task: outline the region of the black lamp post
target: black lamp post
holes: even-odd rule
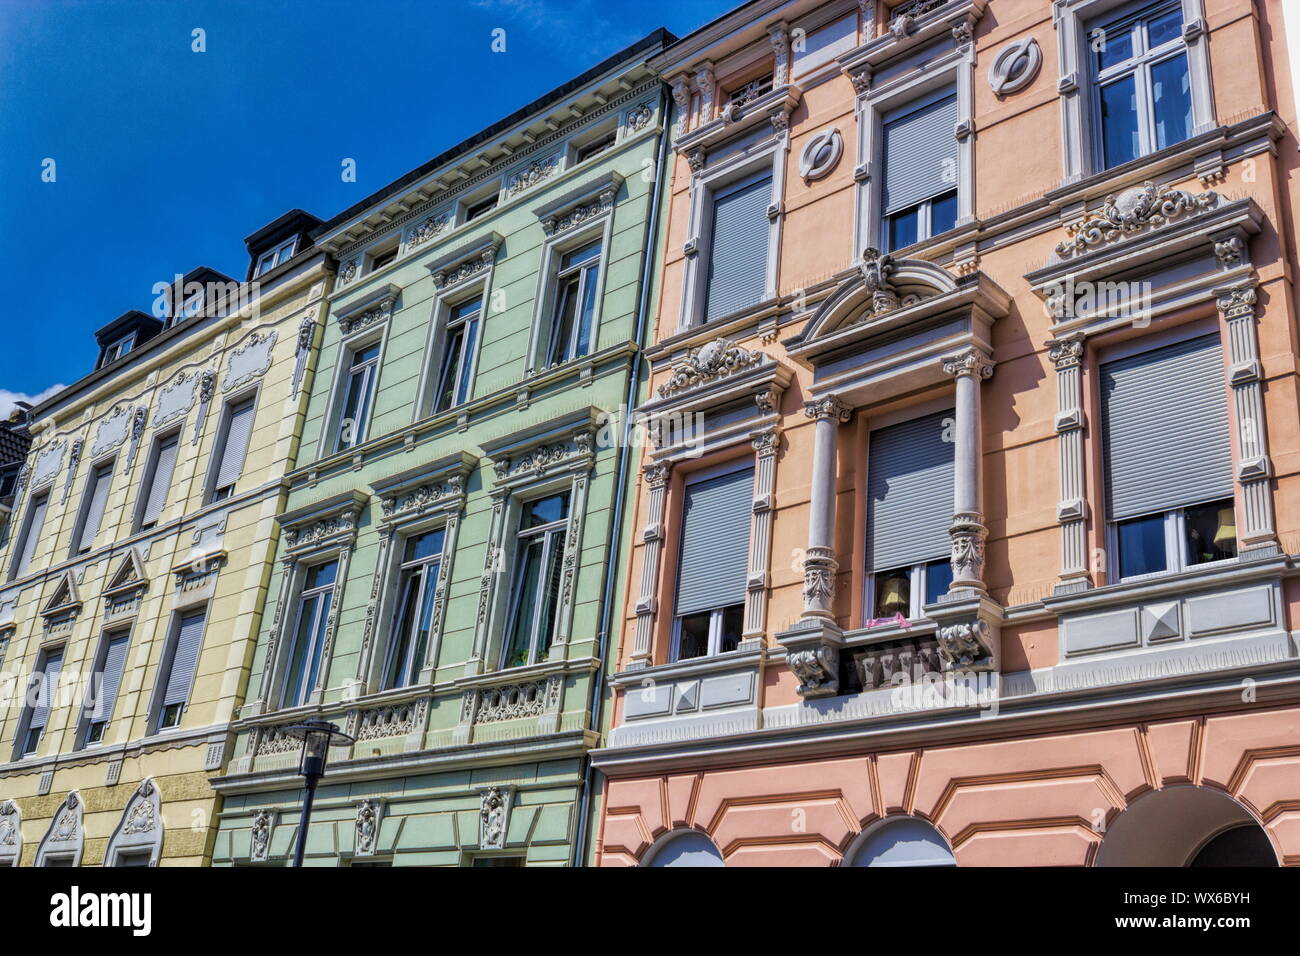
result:
[[[302,866],[310,817],[317,785],[325,771],[330,747],[353,743],[353,738],[341,732],[334,724],[321,720],[310,720],[285,728],[286,733],[304,742],[299,773],[305,778],[305,792],[293,865],[298,868]]]

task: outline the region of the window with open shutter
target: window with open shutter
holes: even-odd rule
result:
[[[161,702],[160,727],[176,726],[179,722],[181,713],[188,700],[204,631],[206,614],[203,610],[182,615],[177,628],[175,642],[169,666],[167,670]]]
[[[93,470],[85,492],[86,496],[75,550],[78,554],[90,551],[102,524],[113,472],[114,462],[110,461],[96,466]]]
[[[772,178],[770,173],[764,173],[719,190],[713,194],[713,218],[710,243],[710,259],[705,312],[706,321],[712,321],[763,301],[767,294],[767,283],[770,225],[767,210],[771,200]]]
[[[148,529],[154,527],[160,519],[170,487],[179,445],[179,433],[175,432],[158,440],[145,492],[140,518],[140,529]]]
[[[254,402],[251,398],[230,406],[218,456],[212,494],[213,500],[220,500],[233,493],[234,486],[242,471],[253,424]]]
[[[949,531],[953,513],[954,450],[949,427],[953,412],[944,411],[872,431],[870,438],[868,468],[868,563],[874,571],[905,567],[948,556],[952,547]]]

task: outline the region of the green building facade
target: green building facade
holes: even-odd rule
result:
[[[660,30],[369,197],[318,228],[314,239],[338,264],[329,322],[320,343],[299,460],[278,525],[277,560],[228,770],[211,782],[225,798],[213,855],[214,865],[285,865],[293,855],[301,809],[300,742],[284,729],[305,719],[329,719],[356,742],[332,749],[305,844],[306,865],[569,865],[581,858],[591,793],[585,755],[599,740],[602,672],[624,559],[634,454],[625,439],[628,407],[640,397],[640,343],[653,305],[654,228],[668,107],[663,87],[644,62],[673,38]]]

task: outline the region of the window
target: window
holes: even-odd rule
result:
[[[318,681],[323,655],[325,632],[328,624],[338,566],[337,560],[332,560],[308,568],[305,573],[303,588],[297,603],[298,609],[292,644],[290,645],[280,703],[281,707],[295,707],[304,704]]]
[[[375,272],[391,264],[396,260],[398,253],[398,246],[395,245],[388,249],[374,253],[371,258],[370,272]]]
[[[867,533],[870,617],[877,618],[920,618],[924,606],[938,600],[952,582],[950,525],[953,513],[954,487],[954,447],[951,434],[953,411],[943,411],[874,430],[869,439],[867,475]]]
[[[112,713],[124,668],[129,641],[129,632],[124,630],[106,634],[97,659],[94,677],[86,702],[87,706],[84,716],[84,729],[83,746],[102,742]]]
[[[159,675],[159,685],[162,689],[157,715],[157,730],[179,727],[184,710],[187,705],[194,676],[205,625],[206,610],[199,610],[182,613],[177,620],[166,664]]]
[[[1216,332],[1104,363],[1101,367],[1104,460],[1113,551],[1117,555],[1119,579],[1138,577],[1236,557],[1237,547],[1233,500],[1234,486],[1221,346]]]
[[[114,468],[114,461],[110,460],[95,466],[92,470],[84,493],[72,553],[72,557],[89,552],[100,529],[104,514]]]
[[[365,438],[379,364],[380,344],[376,343],[352,350],[350,354],[350,362],[344,387],[343,403],[339,420],[335,451],[342,451],[361,443]]]
[[[718,190],[713,194],[709,268],[706,293],[705,320],[712,321],[757,304],[767,298],[767,286],[770,222],[767,211],[771,200],[772,176],[769,170]]]
[[[444,344],[434,398],[434,413],[442,412],[465,402],[470,396],[476,342],[482,309],[482,298],[478,297],[450,308],[445,330]]]
[[[47,491],[33,497],[18,546],[12,576],[17,578],[28,571],[34,553],[36,542],[39,540],[47,510],[49,499],[49,492]]]
[[[537,663],[546,660],[556,629],[564,546],[569,514],[569,495],[568,491],[525,503],[522,507],[515,546],[514,567],[505,644],[503,650],[501,666],[507,668]]]
[[[145,481],[142,486],[137,521],[139,530],[148,530],[154,528],[160,519],[170,486],[180,442],[180,431],[174,431],[156,439]]]
[[[742,106],[759,98],[769,93],[773,90],[774,75],[769,72],[745,83],[728,92],[727,103]]]
[[[955,858],[944,839],[935,828],[924,820],[909,817],[885,822],[882,826],[869,833],[852,855],[848,865],[856,867],[956,867]]]
[[[499,198],[497,192],[493,194],[477,201],[465,205],[464,222],[467,223],[495,209],[498,204]]]
[[[442,528],[410,537],[406,540],[399,578],[397,603],[385,666],[382,689],[402,687],[415,683],[428,650],[434,605],[443,549],[445,532]]]
[[[250,397],[227,406],[227,412],[214,458],[215,466],[209,503],[224,500],[234,493],[235,485],[242,471],[252,430],[254,415],[254,399]]]
[[[694,830],[684,830],[671,833],[665,837],[651,850],[644,865],[652,867],[725,867],[724,860],[714,844],[705,834]]]
[[[296,249],[297,237],[295,236],[273,249],[262,254],[258,259],[255,270],[255,276],[260,276],[275,267],[289,260],[293,256]]]
[[[563,255],[557,277],[554,315],[547,348],[547,366],[553,366],[587,354],[590,349],[599,283],[601,243],[595,242]]]
[[[135,343],[136,334],[133,332],[105,347],[101,367],[105,366],[127,354],[131,351]]]
[[[581,163],[605,152],[612,148],[616,143],[617,130],[611,130],[578,147],[575,152],[575,163]]]
[[[120,852],[116,855],[113,866],[118,867],[147,867],[151,865],[152,853],[147,851]]]
[[[1191,137],[1193,128],[1191,86],[1180,2],[1160,4],[1122,18],[1094,26],[1087,32],[1095,84],[1095,106],[1100,132],[1100,158],[1103,168],[1110,168]]]
[[[928,97],[885,116],[883,126],[883,170],[882,203],[886,251],[893,251],[951,230],[956,224],[958,205],[957,193],[959,148],[954,132],[959,116],[957,95],[949,90],[936,97]]]
[[[674,628],[675,659],[682,660],[736,650],[744,628],[744,609],[749,560],[749,527],[753,506],[754,469],[748,467],[718,475],[702,476],[688,482],[685,487]]]
[[[41,653],[40,664],[29,685],[30,707],[27,721],[21,739],[21,745],[18,749],[18,758],[36,753],[48,720],[50,709],[54,705],[63,658],[63,649]]]

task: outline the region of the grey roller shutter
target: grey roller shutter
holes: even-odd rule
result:
[[[182,617],[179,625],[176,644],[161,706],[186,703],[194,674],[204,630],[205,620],[205,612],[189,613]]]
[[[216,477],[212,488],[218,489],[233,485],[241,474],[252,428],[254,407],[253,401],[249,399],[232,407],[230,412]]]
[[[41,688],[34,703],[28,725],[28,730],[45,727],[58,687],[63,654],[59,652],[47,656],[44,664]]]
[[[111,715],[123,672],[130,635],[124,633],[111,638],[106,653],[102,673],[102,679],[91,716],[92,722],[107,721]]]
[[[721,190],[713,198],[713,221],[705,321],[710,321],[763,301],[766,296],[769,232],[770,226],[767,211],[771,198],[771,175],[764,175]]]
[[[750,518],[753,510],[753,468],[749,468],[686,485],[676,605],[678,616],[721,608],[745,602],[748,571]]]
[[[1234,488],[1225,381],[1220,341],[1215,333],[1101,365],[1104,444],[1110,519],[1121,519],[1234,496]]]
[[[113,462],[95,468],[86,492],[89,497],[83,518],[77,545],[78,552],[88,551],[93,545],[94,540],[100,529],[105,509],[113,471]]]
[[[14,573],[19,576],[25,573],[28,569],[34,553],[36,543],[40,536],[48,505],[48,492],[33,500]]]
[[[152,525],[157,523],[160,518],[170,487],[179,444],[179,433],[174,433],[160,441],[157,451],[141,518],[142,525]]]
[[[871,432],[868,467],[868,562],[874,573],[948,557],[952,547],[948,531],[953,515],[954,476],[953,411],[943,411]]]
[[[883,129],[883,212],[888,215],[932,197],[957,188],[956,172],[959,152],[954,130],[958,119],[957,99],[955,94],[925,105],[885,122]]]

